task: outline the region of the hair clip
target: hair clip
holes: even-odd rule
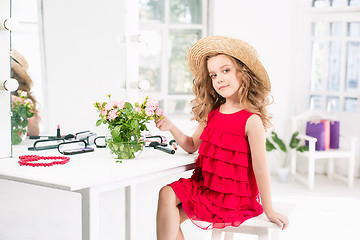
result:
[[[146,138],[146,146],[148,147],[151,142],[157,142],[162,146],[167,146],[166,140],[167,141],[166,137],[161,135],[149,135],[145,136]]]
[[[59,143],[62,143],[66,141],[62,138],[52,138],[54,139],[50,139],[38,140],[34,142],[33,147],[29,147],[28,150],[30,151],[47,150],[51,149],[55,149],[58,147]]]
[[[99,136],[94,139],[94,143],[97,148],[104,148],[106,147],[105,136]]]
[[[66,155],[71,155],[83,153],[90,152],[94,151],[94,149],[90,147],[88,147],[86,141],[82,140],[77,140],[79,141],[75,141],[60,143],[57,147],[59,153]]]
[[[83,132],[79,132],[75,134],[75,139],[81,141],[79,140],[83,140],[86,141],[88,145],[92,145],[94,144],[94,140],[97,136],[97,134],[90,131],[81,131]]]

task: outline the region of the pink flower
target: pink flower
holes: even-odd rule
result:
[[[117,111],[115,110],[111,110],[108,115],[107,119],[110,120],[111,120],[115,119],[118,115]]]
[[[157,108],[155,111],[156,115],[159,116],[163,116],[164,114],[162,109],[161,108]]]
[[[106,116],[107,112],[107,110],[103,109],[100,111],[100,113],[102,116]]]
[[[114,106],[113,103],[107,103],[104,108],[105,110],[109,110],[113,109]]]
[[[31,104],[34,102],[30,99],[28,98],[26,99],[25,99],[24,103],[27,104]]]
[[[118,108],[121,109],[123,109],[125,106],[125,101],[120,101],[118,104]]]
[[[145,107],[145,114],[150,117],[154,115],[154,108],[147,107],[146,109]]]
[[[125,106],[125,101],[114,101],[112,102],[113,106],[117,106],[119,109],[123,109]]]
[[[20,103],[24,102],[23,98],[17,96],[11,95],[11,100],[14,102],[20,102]]]
[[[135,110],[136,112],[141,113],[142,109],[141,107],[136,107]]]
[[[159,103],[156,99],[150,98],[147,100],[146,107],[156,109],[159,105]]]

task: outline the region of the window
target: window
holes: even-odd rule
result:
[[[311,78],[309,104],[309,109],[342,112],[359,112],[359,97],[360,89],[359,85],[360,79],[360,0],[313,0],[310,16],[311,36]]]
[[[140,6],[139,13],[141,41],[139,52],[139,81],[146,80],[150,83],[150,89],[140,94],[155,96],[159,99],[167,114],[180,114],[189,113],[191,109],[189,100],[193,99],[192,86],[193,77],[188,68],[186,59],[186,55],[189,48],[195,41],[207,35],[207,0],[139,0]]]

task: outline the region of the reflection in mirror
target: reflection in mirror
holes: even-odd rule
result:
[[[179,117],[187,117],[191,110],[190,101],[193,99],[192,84],[193,77],[188,68],[186,60],[187,49],[197,40],[207,35],[207,1],[201,0],[188,1],[174,0],[170,1],[160,0],[139,0],[139,11],[140,29],[141,41],[139,55],[139,79],[146,80],[150,83],[150,88],[146,91],[141,92],[144,96],[149,95],[156,95],[167,115]]]
[[[104,101],[108,93],[112,93],[113,97],[119,99],[125,99],[125,81],[126,71],[125,56],[126,52],[125,31],[125,1],[112,1],[102,4],[95,0],[81,0],[77,1],[65,0],[11,0],[11,14],[19,23],[19,27],[11,32],[11,48],[13,52],[12,66],[21,70],[23,75],[27,77],[28,88],[24,88],[22,92],[14,93],[13,106],[19,102],[28,103],[28,107],[33,106],[33,109],[27,109],[30,113],[25,117],[21,117],[18,124],[26,125],[26,121],[30,119],[26,130],[29,135],[56,136],[58,125],[61,130],[61,135],[65,135],[88,130],[105,131],[107,129],[95,128],[97,114],[93,107],[94,101]],[[39,130],[32,133],[31,121],[37,115]],[[13,155],[18,155],[17,149],[33,141],[28,138],[13,149]],[[16,57],[17,52],[28,62],[23,64]],[[21,139],[24,134],[18,134]]]
[[[18,23],[15,28],[11,31],[11,55],[10,59],[11,67],[11,76],[18,81],[19,85],[18,91],[12,92],[11,104],[12,112],[12,144],[19,144],[28,135],[39,135],[39,121],[40,119],[38,109],[40,104],[43,100],[42,87],[41,49],[40,40],[40,25],[38,19],[38,9],[36,0],[27,1],[19,0],[15,0],[11,2],[11,15]]]

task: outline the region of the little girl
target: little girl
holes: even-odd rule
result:
[[[268,219],[285,229],[289,223],[287,217],[275,212],[272,207],[269,174],[266,161],[265,138],[265,131],[270,125],[270,116],[266,109],[270,103],[268,99],[271,87],[269,78],[266,71],[257,56],[256,49],[241,40],[218,36],[211,36],[202,39],[193,44],[187,54],[189,68],[195,77],[193,89],[196,98],[192,101],[193,107],[193,117],[199,124],[197,128],[191,137],[186,135],[180,130],[166,117],[160,120],[156,120],[156,126],[163,131],[170,131],[174,138],[183,149],[190,153],[198,151],[199,155],[196,161],[196,167],[191,178],[187,179],[182,178],[160,189],[157,216],[157,240],[174,240],[185,239],[179,225],[188,218],[201,229],[222,228],[229,226],[237,227],[246,220],[264,212]]]

